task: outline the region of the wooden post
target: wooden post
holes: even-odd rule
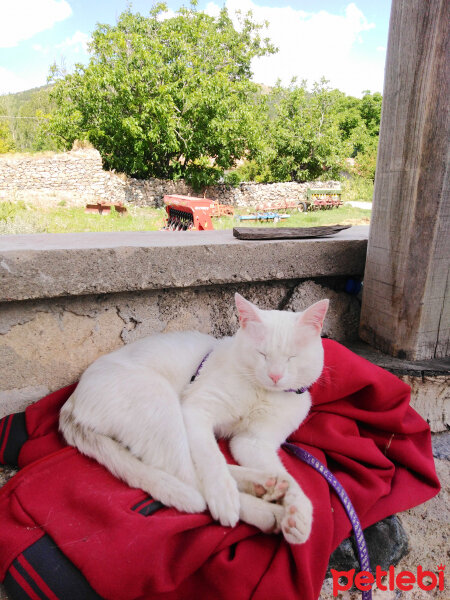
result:
[[[448,110],[450,95],[449,44],[450,4],[448,0],[393,0],[391,15],[384,88],[383,104],[372,217],[365,274],[360,329],[360,338],[388,354],[413,360],[449,356],[450,310],[450,285],[449,274],[450,252],[449,149],[449,117]]]

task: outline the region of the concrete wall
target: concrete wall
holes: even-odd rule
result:
[[[229,231],[180,233],[172,232],[6,236],[0,237],[0,415],[22,409],[32,401],[52,391],[77,380],[85,368],[100,355],[151,333],[175,330],[195,329],[218,336],[231,335],[237,328],[233,297],[236,290],[263,308],[299,310],[322,298],[330,298],[331,306],[324,330],[325,335],[341,341],[351,341],[356,337],[359,320],[360,301],[343,291],[347,278],[362,275],[367,241],[367,227],[342,232],[333,239],[253,242],[236,240]]]
[[[23,200],[50,205],[65,201],[68,205],[81,206],[89,201],[102,200],[135,204],[141,206],[161,206],[164,194],[199,195],[182,180],[175,182],[151,178],[147,180],[136,179],[103,170],[101,156],[97,150],[89,149],[54,154],[50,153],[31,155],[0,155],[0,199]],[[235,188],[224,185],[205,188],[204,195],[221,203],[255,207],[262,204],[272,204],[287,200],[299,201],[306,199],[306,190],[310,187],[331,188],[335,189],[340,187],[339,182],[332,181],[299,183],[294,182],[267,184],[244,183]]]

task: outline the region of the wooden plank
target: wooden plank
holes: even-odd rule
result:
[[[450,300],[450,198],[448,141],[450,137],[448,107],[450,80],[448,67],[450,8],[449,0],[393,0],[389,36],[373,208],[364,283],[360,330],[360,338],[390,355],[406,357],[413,360],[447,356],[450,352],[448,307]],[[389,305],[390,323],[386,330],[386,305]]]
[[[307,227],[281,227],[273,228],[251,227],[237,227],[233,228],[233,236],[239,239],[251,240],[274,239],[302,239],[322,237],[328,237],[351,227],[350,225],[337,225],[333,226]]]

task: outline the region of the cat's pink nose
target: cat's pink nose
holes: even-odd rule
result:
[[[280,374],[273,373],[269,373],[269,376],[275,384],[281,379],[282,375]]]

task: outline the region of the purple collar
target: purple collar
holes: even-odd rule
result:
[[[191,378],[190,382],[192,383],[197,377],[199,374],[205,362],[212,352],[212,350],[210,350],[204,357],[198,367],[195,373]],[[298,389],[292,389],[282,390],[285,392],[293,392],[297,394],[302,394],[308,390],[308,388],[306,387],[302,387]]]
[[[212,350],[210,350],[204,357],[198,367],[195,373],[191,378],[190,382],[192,383],[196,379],[200,372],[205,362],[212,352]]]
[[[302,387],[298,389],[292,389],[282,390],[285,392],[294,392],[297,394],[302,394],[308,390],[308,388],[306,387]]]

